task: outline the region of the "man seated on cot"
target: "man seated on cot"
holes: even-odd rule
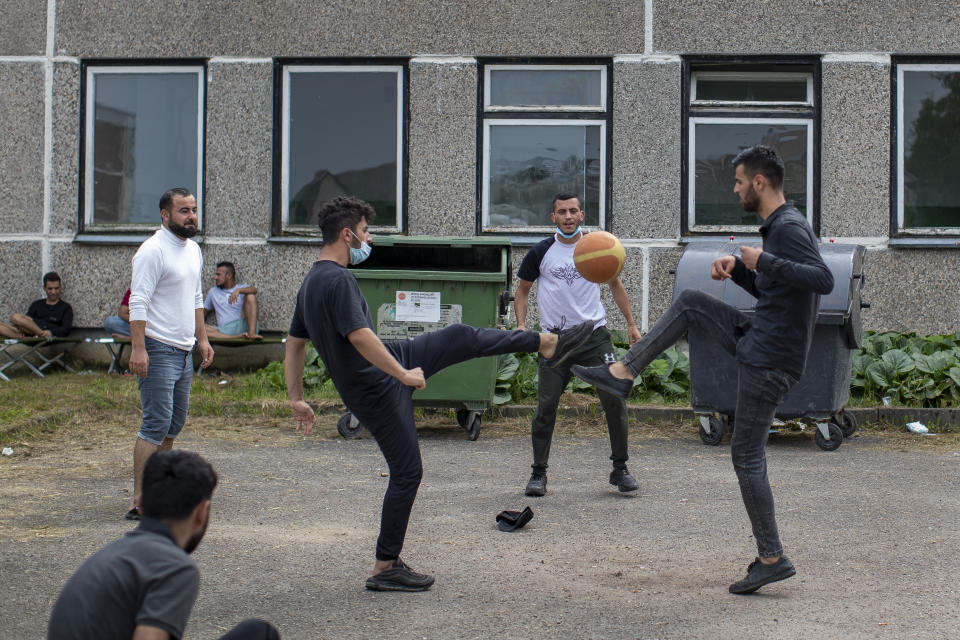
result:
[[[130,318],[129,300],[131,293],[131,289],[127,288],[120,304],[117,315],[107,317],[104,321],[104,329],[113,336],[130,336],[130,326],[129,322]]]
[[[217,264],[214,281],[216,286],[209,290],[204,301],[205,315],[208,319],[213,312],[216,316],[217,326],[208,325],[206,329],[208,338],[231,338],[240,337],[258,340],[262,338],[258,331],[258,312],[257,287],[247,284],[237,284],[235,267],[232,262],[222,261]]]
[[[65,337],[72,331],[73,311],[71,306],[60,298],[62,284],[60,276],[52,270],[43,276],[43,287],[47,298],[36,300],[30,305],[26,314],[15,313],[10,316],[10,324],[0,322],[0,335],[7,338],[16,339],[35,337]]]

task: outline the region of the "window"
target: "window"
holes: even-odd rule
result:
[[[337,196],[353,196],[368,202],[378,214],[373,228],[380,231],[402,231],[403,173],[403,141],[404,67],[400,65],[289,65],[282,66],[282,128],[279,207],[282,230],[316,233],[317,229],[317,213],[325,201]]]
[[[609,66],[604,64],[563,65],[485,64],[483,68],[482,136],[480,189],[481,193],[481,227],[483,231],[498,232],[522,231],[544,233],[554,229],[548,215],[553,197],[560,192],[579,193],[586,216],[584,225],[593,229],[606,226],[609,121]]]
[[[785,165],[784,193],[813,225],[818,202],[815,186],[819,163],[818,124],[819,114],[815,86],[818,80],[818,68],[812,63],[745,64],[701,63],[687,61],[685,67],[686,108],[685,139],[684,214],[683,233],[755,232],[762,221],[756,213],[745,212],[733,189],[735,171],[731,162],[741,150],[757,144],[765,144],[777,150]]]
[[[144,225],[156,226],[158,222],[158,203],[162,194],[171,187],[183,186],[195,193],[200,206],[202,196],[205,70],[203,66],[107,66],[85,65],[85,86],[83,199],[83,228],[94,230],[142,230]]]
[[[960,64],[897,64],[895,68],[896,129],[895,138],[896,191],[893,232],[919,235],[960,234],[960,127],[956,126],[960,118]]]

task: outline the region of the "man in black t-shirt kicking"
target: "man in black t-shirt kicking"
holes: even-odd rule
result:
[[[60,277],[56,272],[50,271],[43,276],[43,287],[47,298],[34,301],[29,307],[26,315],[18,313],[11,314],[10,324],[0,322],[0,336],[16,339],[28,337],[66,337],[72,329],[73,315],[72,306],[60,299],[60,293],[62,285]]]
[[[426,379],[441,369],[472,358],[519,352],[538,352],[553,365],[559,365],[591,336],[594,324],[588,321],[560,334],[476,328],[459,323],[409,340],[382,343],[374,332],[368,306],[348,265],[361,263],[371,252],[369,226],[376,214],[368,204],[354,198],[338,197],[325,204],[318,214],[324,247],[300,288],[286,346],[285,373],[291,407],[298,429],[308,436],[314,424],[314,412],[303,399],[302,378],[307,340],[313,342],[348,410],[373,434],[389,466],[390,478],[384,499],[373,571],[365,586],[371,590],[420,591],[430,588],[435,578],[413,571],[399,559],[409,518],[422,475],[422,465],[414,420],[412,393],[425,387]]]

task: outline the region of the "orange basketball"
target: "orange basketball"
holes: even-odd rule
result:
[[[617,278],[623,268],[625,261],[625,249],[617,238],[612,234],[605,231],[595,231],[585,235],[579,242],[574,251],[574,263],[576,268],[585,279],[597,283],[607,283]]]

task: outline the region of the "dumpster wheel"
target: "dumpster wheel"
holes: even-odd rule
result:
[[[703,443],[708,445],[715,446],[719,445],[723,437],[725,426],[723,422],[715,416],[700,416],[699,420],[700,424],[699,429],[699,435]]]
[[[843,439],[843,433],[841,427],[831,421],[830,423],[819,423],[814,435],[816,445],[825,451],[831,451],[835,450],[841,446]],[[823,436],[821,425],[825,425],[829,432],[829,441]]]
[[[363,426],[355,416],[352,413],[348,412],[342,415],[338,420],[337,425],[337,432],[345,439],[352,439],[357,438],[363,428]]]
[[[457,420],[461,427],[465,429],[468,440],[475,441],[478,439],[481,425],[481,419],[482,411],[471,410],[466,408],[462,408],[457,410],[456,414]]]
[[[857,430],[858,426],[855,416],[849,411],[845,409],[836,414],[831,421],[840,428],[844,438],[850,438]]]

